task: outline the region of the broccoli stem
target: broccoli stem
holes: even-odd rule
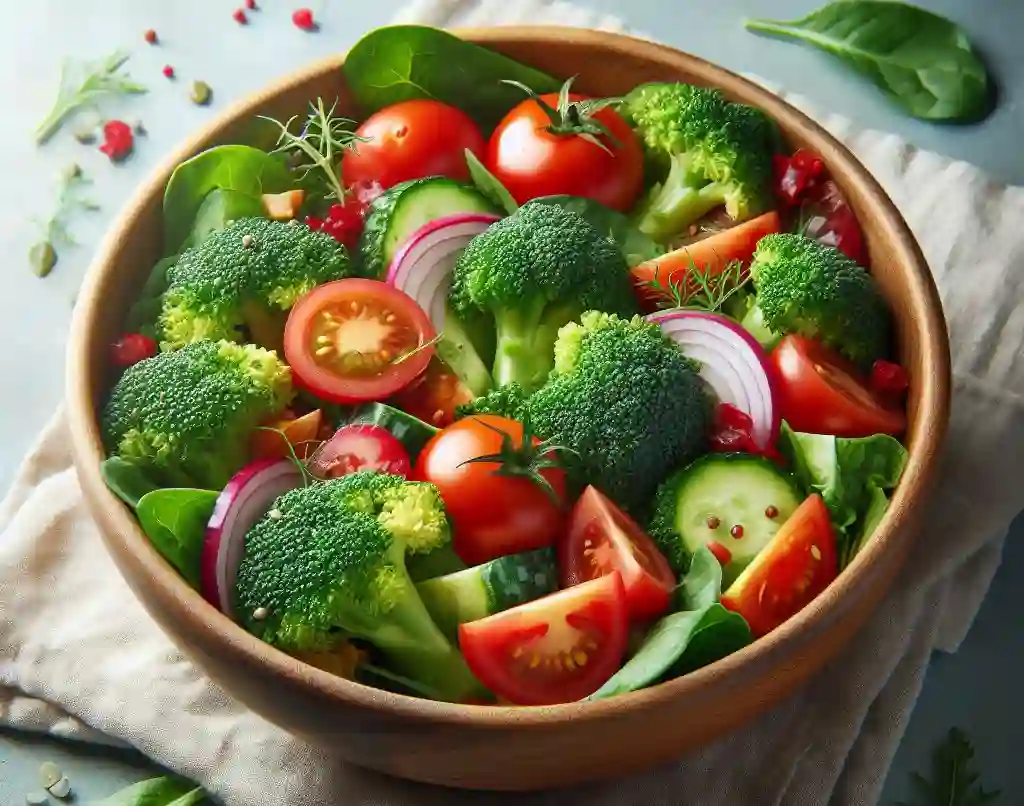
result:
[[[687,158],[673,157],[668,174],[663,183],[653,188],[644,203],[638,226],[647,235],[663,242],[681,234],[685,229],[712,210],[725,203],[725,187],[716,183],[704,184],[702,179],[691,171]]]
[[[449,310],[446,313],[442,337],[435,348],[438,356],[470,391],[476,398],[485,394],[493,387],[493,380],[490,373],[474,347],[460,319]]]
[[[498,387],[516,382],[529,394],[543,384],[554,365],[554,346],[559,329],[577,317],[580,313],[575,306],[564,305],[547,307],[543,302],[515,309],[500,310],[495,316],[497,343],[492,375]]]
[[[783,334],[773,332],[765,322],[761,308],[755,302],[741,319],[740,325],[746,330],[767,350],[773,349],[781,339]]]

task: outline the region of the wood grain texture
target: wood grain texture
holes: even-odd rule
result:
[[[69,341],[67,405],[75,459],[86,499],[118,568],[151,615],[178,646],[228,692],[277,724],[351,761],[395,775],[457,787],[526,790],[626,774],[667,760],[745,723],[793,691],[853,638],[886,592],[906,558],[935,472],[949,413],[950,365],[947,334],[938,296],[920,250],[896,208],[862,165],[821,127],[773,95],[734,74],[672,49],[619,35],[556,27],[506,27],[456,31],[460,35],[562,77],[578,73],[580,90],[614,96],[646,80],[678,80],[719,87],[733,99],[758,106],[775,118],[791,143],[819,153],[848,198],[865,232],[874,274],[894,310],[900,359],[911,376],[909,462],[890,508],[873,537],[842,576],[800,614],[764,639],[717,663],[657,687],[595,703],[532,708],[472,707],[425,701],[363,687],[305,665],[260,642],[220,614],[178,577],[149,544],[130,513],[105,487],[98,470],[103,457],[97,414],[110,380],[105,347],[116,335],[119,323],[109,312],[126,309],[159,252],[162,190],[174,165],[211,145],[243,137],[256,113],[286,118],[319,95],[346,99],[337,58],[314,64],[234,106],[177,151],[146,181],[103,243],[79,296]]]

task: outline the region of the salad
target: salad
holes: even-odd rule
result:
[[[398,26],[375,30],[354,47],[342,70],[358,119],[340,116],[336,98],[311,98],[308,113],[286,121],[260,118],[251,143],[218,145],[177,166],[164,191],[164,251],[129,312],[110,357],[119,372],[102,410],[105,481],[135,512],[152,545],[213,605],[264,642],[334,674],[414,696],[471,704],[543,705],[615,696],[677,677],[722,658],[778,628],[825,590],[854,558],[883,516],[904,467],[907,375],[894,359],[891,313],[870,273],[869,257],[855,215],[818,156],[788,148],[770,118],[711,89],[673,82],[645,84],[616,97],[595,97],[526,65],[433,28]]]

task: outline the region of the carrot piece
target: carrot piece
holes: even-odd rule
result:
[[[765,235],[779,232],[781,225],[779,213],[772,211],[633,267],[631,274],[638,293],[643,301],[652,302],[663,295],[650,287],[654,283],[666,287],[682,283],[691,267],[695,267],[708,275],[717,275],[732,261],[739,260],[745,263],[749,261],[759,240]]]

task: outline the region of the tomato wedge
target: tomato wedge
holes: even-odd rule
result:
[[[274,458],[291,458],[293,449],[298,458],[303,459],[307,458],[316,446],[323,421],[322,411],[317,409],[301,416],[287,415],[277,420],[266,423],[265,427],[254,431],[250,440],[250,452],[252,460]]]
[[[820,495],[814,494],[806,499],[785,522],[770,542],[754,559],[721,597],[721,605],[742,615],[748,623],[755,638],[767,634],[801,610],[828,586],[838,575],[836,540],[828,509]]]
[[[389,431],[380,425],[359,423],[342,426],[331,438],[320,447],[309,462],[311,472],[319,478],[336,478],[359,471],[368,470],[407,477],[411,470],[411,461],[403,444]]]
[[[409,385],[425,371],[434,353],[431,341],[436,334],[426,314],[412,298],[389,284],[368,279],[350,278],[323,284],[300,298],[289,314],[285,329],[284,354],[293,371],[295,382],[322,399],[343,404],[384,400]]]
[[[872,391],[853,366],[842,357],[817,341],[796,335],[788,335],[780,342],[769,356],[777,379],[777,392],[783,418],[794,430],[852,438],[864,437],[880,433],[897,435],[906,429],[905,413]]]
[[[688,272],[695,267],[708,275],[718,275],[730,261],[739,260],[745,263],[749,262],[759,240],[765,235],[779,232],[781,225],[779,213],[772,211],[633,267],[631,273],[636,289],[642,300],[653,302],[665,296],[650,287],[653,283],[667,288],[683,283]]]
[[[500,698],[519,705],[543,705],[576,701],[594,692],[620,667],[627,646],[628,618],[625,590],[620,573],[615,572],[476,621],[460,624],[459,644],[470,668],[483,684]]]
[[[563,587],[573,586],[617,571],[622,577],[631,618],[640,621],[653,618],[663,613],[669,606],[676,579],[666,560],[645,532],[625,513],[593,486],[587,486],[572,511],[567,536],[557,545]]]

